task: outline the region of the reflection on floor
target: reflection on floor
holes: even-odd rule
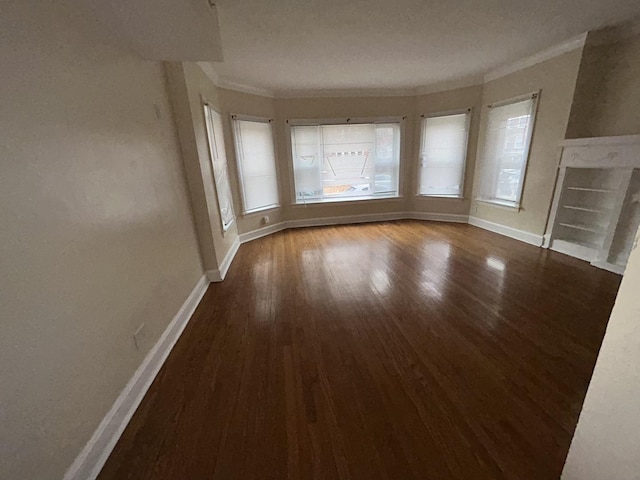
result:
[[[100,479],[261,479],[397,479],[558,479],[619,283],[619,277],[567,256],[534,247],[467,225],[403,221],[375,224],[290,230],[242,245],[224,283],[213,284],[101,473]]]

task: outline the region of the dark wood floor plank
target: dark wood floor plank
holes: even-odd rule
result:
[[[224,283],[211,285],[183,334],[101,472],[100,480],[123,479],[291,480],[458,479],[551,480],[559,477],[621,278],[561,254],[533,247],[471,226],[413,221],[301,229],[282,232],[242,245]]]

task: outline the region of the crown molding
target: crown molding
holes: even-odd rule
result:
[[[566,41],[532,55],[516,61],[512,63],[501,66],[485,74],[484,81],[486,83],[535,65],[569,52],[583,47],[587,36],[587,31]]]
[[[583,47],[588,33],[583,33],[564,42],[512,63],[501,66],[485,74],[476,74],[457,79],[447,80],[418,87],[396,88],[355,88],[333,89],[287,89],[271,90],[228,80],[222,77],[216,72],[213,64],[209,62],[198,62],[199,66],[217,87],[249,94],[272,98],[303,98],[386,97],[420,96],[479,85],[489,82],[569,52]]]
[[[483,74],[475,74],[456,79],[433,83],[425,86],[414,88],[412,95],[418,96],[431,94],[464,88],[475,86],[481,86],[484,82]]]
[[[294,98],[318,98],[341,97],[393,97],[412,96],[414,89],[410,88],[345,88],[341,89],[285,89],[276,91],[276,97],[289,99]]]
[[[203,71],[217,87],[240,92],[250,94],[271,98],[275,98],[274,92],[268,89],[253,86],[227,80],[223,78],[216,72],[212,63],[210,62],[197,62],[197,63]]]

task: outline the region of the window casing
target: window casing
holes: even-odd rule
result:
[[[380,123],[348,123],[298,124],[291,122],[291,136],[293,175],[295,187],[295,202],[298,204],[377,199],[399,197],[400,147],[400,121]]]
[[[525,176],[532,137],[539,93],[529,95],[490,106],[489,110],[482,161],[479,200],[485,202],[516,208],[520,207]]]
[[[228,170],[223,131],[222,116],[205,101],[203,105],[207,136],[218,204],[222,230],[224,233],[228,230],[235,220]]]
[[[463,197],[468,138],[470,121],[470,110],[461,111],[427,117],[422,120],[421,129],[421,139],[418,184],[418,195],[457,198]]]
[[[270,120],[245,117],[232,115],[237,162],[243,205],[243,213],[251,213],[279,206],[278,181],[272,127]]]

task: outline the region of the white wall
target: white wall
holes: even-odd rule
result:
[[[93,35],[96,25],[73,18],[74,11],[63,10],[64,2],[3,1],[0,19],[0,172],[0,478],[9,480],[60,479],[203,273],[162,64],[142,61],[129,53],[111,48]],[[140,352],[135,349],[131,336],[142,322],[147,333]]]
[[[640,230],[636,236],[636,246],[631,254],[611,316],[567,459],[562,476],[562,480],[640,480],[640,295],[640,250],[637,246],[640,235]]]

